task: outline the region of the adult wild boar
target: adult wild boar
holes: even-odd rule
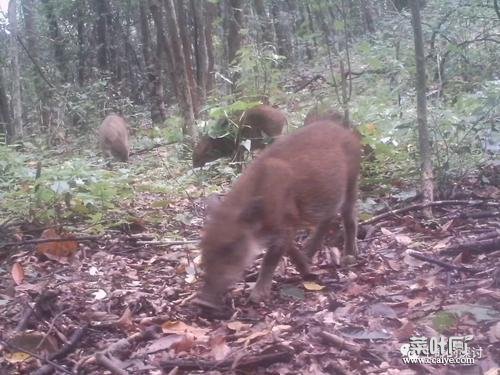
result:
[[[357,252],[356,238],[357,230],[356,210],[357,186],[360,164],[360,140],[357,134],[340,124],[329,121],[319,121],[278,140],[267,149],[246,169],[220,204],[212,211],[201,240],[202,262],[205,272],[203,288],[195,300],[200,305],[217,309],[221,304],[222,297],[229,287],[241,277],[245,267],[253,260],[260,244],[268,248],[263,260],[257,282],[250,296],[253,301],[263,301],[270,293],[273,273],[283,254],[288,254],[302,275],[308,275],[311,260],[322,244],[323,238],[339,211],[342,215],[344,227],[344,251],[348,254],[355,256]],[[297,229],[311,226],[315,229],[305,245],[305,255],[294,246],[294,237]]]
[[[274,138],[279,136],[287,122],[285,115],[280,110],[268,105],[263,104],[247,110],[240,114],[234,121],[238,126],[238,131],[235,140],[228,136],[221,138],[212,138],[207,135],[203,136],[193,151],[193,167],[200,167],[209,162],[225,156],[233,156],[237,153],[241,153],[240,144],[243,139],[251,139],[251,150],[262,149],[265,145],[263,134],[270,138]],[[229,119],[222,119],[222,127],[229,127]]]
[[[112,155],[119,160],[124,162],[128,161],[129,155],[128,132],[126,120],[121,116],[114,114],[110,114],[104,119],[98,131],[101,149],[106,156]]]

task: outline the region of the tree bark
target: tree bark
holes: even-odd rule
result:
[[[60,72],[63,81],[67,81],[68,73],[65,52],[64,43],[64,39],[60,31],[59,24],[56,15],[54,11],[54,7],[53,0],[42,0],[45,8],[46,16],[49,28],[49,34],[52,41],[54,57],[59,72]]]
[[[189,137],[188,142],[194,145],[197,140],[197,131],[195,127],[195,120],[193,104],[190,89],[189,79],[186,64],[187,62],[182,43],[178,42],[181,40],[180,33],[176,11],[173,0],[165,0],[166,11],[167,15],[167,23],[173,55],[175,58],[175,62],[174,66],[176,76],[178,77],[179,91],[178,101],[184,118],[183,133]]]
[[[229,11],[229,15],[227,35],[228,55],[227,54],[229,64],[232,64],[237,52],[241,46],[241,36],[240,31],[242,26],[243,20],[243,0],[228,0]]]
[[[154,123],[163,123],[166,118],[166,114],[164,100],[163,85],[161,79],[161,70],[157,56],[152,53],[152,45],[146,6],[145,2],[140,2],[140,20],[142,43],[142,47],[143,55],[146,67],[146,73],[151,102],[151,118]]]
[[[198,91],[202,102],[205,103],[208,78],[208,67],[209,63],[208,58],[207,41],[205,21],[205,2],[200,3],[195,0],[190,0],[191,11],[193,12],[194,24],[194,37],[196,68],[196,74]]]
[[[208,73],[206,89],[207,94],[211,92],[214,86],[214,60],[213,33],[213,23],[217,15],[217,11],[218,9],[217,5],[212,2],[205,2],[206,12],[205,21],[206,29],[205,33],[206,37],[206,43],[208,63]]]
[[[80,88],[85,84],[85,66],[86,62],[85,39],[85,19],[84,21],[85,8],[84,10],[85,2],[83,1],[78,1],[76,5],[77,19],[77,34],[78,56],[77,79]]]
[[[108,19],[108,11],[107,4],[106,0],[94,0],[95,13],[97,18],[96,22],[97,54],[97,60],[98,66],[102,72],[107,71],[108,67],[108,62],[109,60],[107,31],[108,27],[107,21]]]
[[[22,138],[23,134],[22,115],[21,87],[20,82],[20,71],[19,54],[17,41],[18,33],[17,10],[17,0],[10,0],[8,8],[8,15],[10,39],[11,78],[10,76],[11,88],[11,104],[13,117],[12,122],[8,136],[8,142],[15,141]]]
[[[432,155],[427,120],[426,95],[426,84],[425,59],[420,12],[419,0],[409,0],[411,12],[414,37],[416,66],[416,82],[417,104],[417,118],[419,141],[419,149],[422,168],[421,185],[424,203],[433,202],[434,188],[432,160]],[[429,206],[423,213],[427,217],[432,217],[432,211]]]
[[[273,35],[272,24],[266,11],[264,0],[254,0],[254,8],[257,15],[261,30],[261,38],[265,43],[272,44],[273,42]]]
[[[2,71],[0,68],[0,128],[1,136],[0,143],[3,141],[4,135],[6,140],[8,134],[10,131],[12,125],[11,120],[11,116],[9,108],[9,104],[6,92],[5,80],[4,80]]]

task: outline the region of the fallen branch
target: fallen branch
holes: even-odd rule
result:
[[[443,261],[440,260],[433,257],[422,254],[418,252],[412,251],[408,251],[408,254],[413,257],[420,260],[424,261],[441,266],[442,267],[449,270],[454,270],[466,272],[471,273],[476,273],[480,271],[478,270],[473,268],[469,268],[464,266],[459,266]]]
[[[358,344],[352,341],[350,341],[335,334],[320,330],[316,333],[324,340],[329,343],[332,344],[341,349],[345,349],[351,352],[355,353],[359,353],[362,349],[361,345]]]
[[[133,334],[130,337],[118,340],[105,349],[97,352],[79,361],[76,370],[79,371],[79,367],[84,365],[86,363],[90,363],[94,362],[102,366],[116,374],[129,374],[124,370],[117,368],[115,362],[107,357],[112,356],[114,352],[127,352],[131,345],[144,341],[150,340],[156,337],[161,329],[159,326],[152,326],[145,329],[144,331]],[[124,372],[113,372],[115,370]]]
[[[36,358],[44,363],[50,364],[52,366],[56,369],[64,373],[71,374],[73,373],[62,366],[56,363],[55,363],[48,359],[29,350],[28,350],[4,340],[0,338],[0,343],[1,343],[5,346],[10,348],[18,352],[22,352],[27,354],[34,358]]]
[[[176,241],[137,241],[136,244],[141,245],[146,245],[165,246],[184,245],[191,244],[195,244],[200,242],[199,238],[198,240],[194,240]]]
[[[189,371],[202,370],[200,371],[222,370],[233,369],[231,370],[242,369],[254,369],[260,366],[266,367],[275,363],[292,361],[293,356],[293,352],[289,350],[282,350],[272,353],[268,353],[243,356],[235,360],[234,358],[217,361],[200,360],[196,359],[191,360],[187,359],[171,360],[164,360],[160,362],[160,367],[165,371],[171,370],[177,367],[181,370]]]
[[[74,241],[78,242],[89,241],[96,241],[102,238],[102,236],[82,236],[80,237],[73,237],[59,238],[55,238],[37,239],[14,242],[0,243],[0,248],[4,247],[13,246],[17,246],[31,244],[35,244],[51,242],[57,242]]]
[[[500,249],[500,238],[498,235],[497,237],[488,239],[480,240],[469,241],[450,246],[439,253],[449,255],[454,255],[459,253],[464,250],[467,250],[475,252],[491,252]]]
[[[390,210],[375,216],[367,220],[360,222],[360,225],[372,224],[382,219],[384,219],[390,216],[399,215],[408,212],[416,210],[420,210],[428,207],[432,207],[450,205],[463,205],[476,206],[485,205],[493,207],[500,207],[500,203],[496,202],[481,201],[463,200],[447,200],[445,201],[438,201],[423,203],[416,204],[398,209],[394,210]]]
[[[171,141],[173,142],[162,143],[156,144],[150,147],[138,150],[130,153],[130,156],[136,155],[148,152],[161,147],[170,145],[175,144],[180,142],[177,141]]]
[[[51,361],[58,359],[64,358],[65,357],[76,349],[77,345],[81,340],[88,326],[84,326],[75,330],[71,336],[68,343],[64,345],[60,350],[50,355],[48,359]],[[38,369],[33,375],[48,375],[53,373],[54,369],[53,365],[51,363],[47,363]]]
[[[320,80],[326,81],[324,77],[322,75],[318,74],[314,76],[314,77],[302,84],[294,90],[294,93],[297,93],[305,88],[312,83],[316,81],[322,79]]]

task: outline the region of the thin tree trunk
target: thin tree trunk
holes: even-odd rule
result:
[[[197,84],[200,97],[203,103],[205,103],[208,78],[208,67],[209,63],[208,58],[206,29],[205,24],[205,19],[204,15],[205,11],[205,2],[200,3],[195,0],[190,0],[191,11],[193,12],[194,20],[194,31],[196,70]]]
[[[240,31],[242,26],[243,20],[243,0],[229,0],[228,4],[229,8],[230,17],[228,21],[227,39],[228,49],[228,63],[232,64],[237,52],[241,46],[241,36]]]
[[[206,22],[205,20],[206,29],[205,33],[206,37],[206,43],[208,63],[208,73],[206,89],[207,94],[211,92],[214,86],[214,60],[213,33],[213,23],[217,15],[217,5],[212,2],[205,2],[206,10]]]
[[[10,131],[12,125],[11,121],[11,117],[8,100],[6,92],[5,79],[4,81],[2,69],[0,67],[0,128],[1,136],[0,141],[3,141],[3,137],[7,138],[7,136]]]
[[[107,31],[108,26],[107,23],[107,14],[108,16],[106,0],[94,0],[95,11],[97,18],[96,22],[97,52],[97,62],[100,69],[103,72],[107,71],[108,67],[109,56],[108,52]]]
[[[261,29],[261,38],[264,42],[269,44],[273,43],[273,35],[272,24],[266,11],[264,0],[254,0],[254,6],[258,19]]]
[[[8,136],[9,141],[15,141],[23,137],[22,112],[20,76],[19,54],[17,40],[18,33],[17,10],[17,0],[10,0],[8,10],[8,15],[10,39],[11,78],[10,76],[11,88],[11,104],[13,116],[12,123]]]
[[[197,140],[197,131],[195,127],[195,120],[193,104],[190,89],[189,79],[186,64],[186,57],[184,52],[182,43],[178,42],[181,40],[179,27],[175,8],[173,0],[165,0],[167,19],[167,25],[169,32],[170,39],[172,47],[173,56],[175,56],[175,73],[179,79],[178,78],[179,88],[179,95],[178,100],[184,119],[183,133],[189,137],[188,143],[195,144]]]
[[[147,15],[146,4],[141,1],[140,8],[141,31],[142,41],[142,47],[144,59],[146,67],[146,72],[150,94],[151,104],[151,116],[153,123],[163,123],[166,118],[166,115],[164,101],[163,86],[161,80],[161,68],[158,70],[159,63],[156,55],[152,54],[150,30]]]
[[[64,40],[61,34],[57,18],[54,9],[54,5],[51,0],[42,0],[45,7],[47,22],[48,20],[49,32],[50,38],[51,38],[54,51],[54,58],[56,62],[56,65],[62,77],[62,81],[66,81],[68,74],[67,65],[64,48]]]
[[[85,26],[84,22],[85,6],[85,1],[78,1],[76,7],[77,5],[77,33],[78,55],[77,80],[80,87],[84,86],[85,80],[85,66],[86,62],[85,41]]]
[[[409,0],[410,4],[414,37],[416,65],[416,82],[417,104],[417,117],[419,141],[419,148],[422,167],[422,177],[421,184],[424,203],[433,202],[434,183],[433,179],[432,156],[427,120],[426,95],[426,84],[425,61],[419,3],[419,0]],[[433,215],[430,207],[423,212],[428,218]]]

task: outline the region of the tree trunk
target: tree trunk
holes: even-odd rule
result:
[[[272,7],[272,11],[274,28],[276,35],[276,41],[279,55],[287,57],[287,61],[291,57],[292,51],[291,35],[291,31],[289,26],[284,17],[287,13],[282,11],[281,7],[284,3],[276,1],[273,1]]]
[[[434,184],[433,180],[432,155],[427,120],[426,95],[426,84],[425,61],[420,13],[419,0],[409,0],[410,4],[414,37],[416,65],[416,82],[417,104],[417,117],[419,141],[419,147],[422,169],[422,174],[421,185],[424,203],[433,201]],[[428,218],[433,215],[430,207],[423,212]]]
[[[273,42],[273,35],[272,24],[266,11],[264,0],[254,0],[254,5],[255,11],[257,15],[261,30],[261,38],[265,43],[272,44]]]
[[[85,66],[86,62],[85,39],[85,19],[84,21],[85,8],[84,10],[85,2],[83,1],[78,1],[76,5],[77,7],[77,33],[78,55],[77,80],[80,87],[82,87],[85,83]]]
[[[42,0],[45,8],[47,23],[48,21],[50,40],[51,38],[54,50],[54,58],[56,62],[56,65],[62,77],[62,81],[66,81],[68,76],[67,64],[65,55],[64,44],[64,40],[61,34],[58,22],[57,17],[54,11],[54,4],[51,2],[54,0]]]
[[[217,11],[218,9],[217,5],[212,2],[205,2],[206,12],[206,22],[205,20],[206,29],[205,33],[206,37],[206,43],[208,63],[208,67],[207,71],[208,73],[206,89],[207,94],[211,92],[214,86],[214,60],[213,33],[213,23],[217,15]]]
[[[165,0],[167,19],[167,25],[169,32],[170,39],[172,47],[172,53],[175,58],[174,61],[175,73],[178,78],[179,92],[178,100],[184,119],[183,133],[189,137],[188,143],[194,144],[197,140],[197,131],[195,127],[195,119],[191,91],[190,93],[190,88],[188,72],[186,65],[187,62],[182,43],[178,42],[181,40],[177,16],[173,0]]]
[[[21,139],[23,135],[22,114],[21,88],[20,81],[20,71],[19,54],[17,41],[18,33],[17,10],[17,0],[10,0],[8,8],[8,15],[10,39],[11,78],[10,76],[11,88],[11,104],[13,116],[12,122],[8,136],[9,142]]]
[[[176,7],[177,23],[179,30],[185,61],[185,67],[188,78],[188,81],[195,118],[196,118],[199,111],[200,102],[199,99],[197,83],[194,70],[195,65],[192,48],[193,44],[193,41],[191,36],[190,27],[186,13],[185,2],[182,0],[175,0]],[[204,2],[199,2],[199,6],[200,8]]]
[[[190,0],[190,4],[194,19],[194,37],[195,47],[196,73],[197,83],[199,95],[203,103],[205,103],[208,78],[208,67],[209,63],[208,59],[207,40],[204,14],[206,5],[205,2],[199,3],[195,0]]]
[[[2,69],[0,69],[0,129],[1,135],[0,143],[4,141],[4,136],[6,140],[8,134],[10,131],[12,125],[11,121],[11,117],[8,100],[6,92],[5,79],[4,81]]]
[[[228,0],[229,11],[229,15],[227,35],[228,54],[227,56],[229,64],[232,64],[237,52],[241,46],[241,36],[240,31],[242,26],[243,20],[243,0]]]
[[[174,88],[174,91],[177,98],[180,96],[179,91],[178,78],[175,73],[174,68],[174,61],[172,55],[172,49],[169,41],[166,37],[162,8],[162,4],[160,0],[150,0],[149,3],[150,11],[155,25],[156,31],[157,48],[156,50],[157,58],[159,62],[165,61],[166,65],[165,65],[170,81],[170,86]]]
[[[166,118],[166,114],[164,101],[163,86],[161,79],[161,69],[156,55],[152,54],[150,30],[147,15],[146,4],[142,1],[140,4],[140,20],[143,55],[146,67],[146,74],[148,81],[148,86],[150,94],[151,106],[151,118],[154,123],[163,123]]]
[[[107,71],[109,58],[108,47],[107,29],[108,29],[107,21],[108,17],[108,11],[107,4],[106,0],[94,0],[95,13],[97,18],[96,22],[97,54],[97,60],[98,66],[102,72]]]

